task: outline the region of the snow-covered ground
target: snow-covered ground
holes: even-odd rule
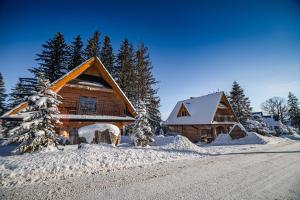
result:
[[[47,149],[43,151],[31,154],[8,156],[0,156],[0,186],[9,187],[16,185],[35,183],[50,180],[64,179],[70,177],[74,177],[89,174],[96,174],[102,172],[148,165],[170,161],[198,158],[225,153],[241,152],[250,150],[256,148],[262,144],[274,144],[282,142],[286,142],[291,139],[282,138],[268,137],[260,136],[254,133],[248,133],[248,137],[233,141],[225,135],[220,135],[213,144],[207,145],[199,144],[198,146],[190,142],[187,138],[180,136],[171,136],[167,137],[161,136],[156,137],[152,145],[145,148],[140,148],[134,147],[128,144],[124,143],[117,147],[105,144],[83,144],[79,150],[77,145],[64,146],[64,150],[51,149]],[[129,142],[128,138],[121,138],[125,141]]]
[[[86,174],[96,173],[102,171],[121,169],[145,165],[174,160],[180,160],[195,157],[199,157],[206,153],[206,151],[190,142],[186,137],[179,136],[162,139],[158,137],[157,142],[150,147],[146,148],[138,148],[124,144],[119,147],[113,147],[112,145],[102,144],[82,144],[80,148],[76,145],[65,146],[63,150],[51,149],[47,149],[43,151],[31,154],[17,155],[12,156],[0,157],[0,178],[2,186],[11,186],[17,184],[35,182],[39,182],[51,179],[58,179]]]

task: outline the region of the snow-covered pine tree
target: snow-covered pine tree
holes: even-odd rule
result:
[[[104,42],[102,47],[100,55],[100,59],[101,61],[112,76],[115,80],[117,77],[117,72],[115,66],[115,57],[113,52],[113,48],[112,47],[110,38],[107,36],[104,37]]]
[[[160,127],[161,117],[159,109],[160,104],[160,100],[158,96],[157,95],[157,90],[155,87],[157,83],[157,82],[154,77],[152,71],[153,67],[151,63],[149,55],[148,48],[143,45],[142,43],[136,53],[136,68],[135,66],[136,74],[136,99],[145,102],[150,119],[149,121],[153,130],[155,130]]]
[[[242,124],[245,124],[248,118],[249,120],[251,116],[252,109],[250,105],[250,101],[248,97],[245,96],[244,91],[236,81],[234,81],[232,87],[232,88],[228,97],[230,103],[237,117]]]
[[[99,31],[95,31],[94,35],[89,39],[86,47],[84,51],[84,57],[86,60],[92,58],[90,57],[99,56],[100,54],[100,33]]]
[[[25,101],[25,98],[30,96],[32,95],[39,90],[39,88],[37,84],[37,80],[34,78],[19,78],[19,79],[15,87],[11,89],[13,90],[12,91],[9,95],[9,99],[8,100],[9,104],[9,108],[11,109]]]
[[[296,128],[300,128],[300,111],[298,98],[291,92],[290,93],[289,91],[287,104],[288,108],[288,113],[290,124]]]
[[[50,83],[48,80],[41,77],[39,77],[38,82],[41,87],[41,91],[27,98],[28,106],[22,112],[25,116],[22,123],[20,125],[9,131],[10,139],[6,142],[11,143],[15,143],[13,142],[21,143],[16,150],[17,153],[21,153],[32,152],[48,146],[55,146],[58,144],[59,138],[54,129],[56,124],[60,124],[59,118],[59,114],[58,106],[61,102],[61,97],[49,89]]]
[[[153,93],[154,94],[150,94],[150,98],[149,98],[147,106],[147,110],[149,114],[149,121],[151,126],[155,133],[156,134],[160,134],[161,130],[161,114],[159,109],[160,105],[160,98]]]
[[[40,75],[38,74],[44,74],[45,78],[46,78],[51,82],[52,82],[56,80],[66,73],[67,69],[66,70],[67,63],[68,51],[68,47],[66,43],[65,42],[63,34],[58,32],[53,39],[49,39],[46,43],[42,45],[43,49],[41,53],[42,54],[37,54],[38,58],[35,60],[39,61],[39,67],[34,67],[28,70],[34,74],[36,78]]]
[[[80,35],[78,35],[78,36],[74,38],[74,40],[70,46],[69,47],[69,54],[68,65],[68,69],[69,71],[80,65],[84,60],[83,57],[83,49],[82,51],[83,43]]]
[[[153,136],[153,134],[150,123],[149,122],[149,116],[147,110],[146,105],[142,100],[141,102],[140,100],[139,105],[137,108],[137,113],[138,113],[135,119],[135,123],[132,128],[131,131],[131,137],[133,141],[135,146],[146,146],[150,144],[150,143],[154,141]]]
[[[129,42],[127,39],[125,39],[119,51],[117,58],[117,67],[118,71],[117,82],[120,87],[122,90],[133,104],[136,105],[138,100],[136,94],[136,79],[137,77],[135,71],[135,66],[134,59],[135,57],[133,47]]]
[[[6,93],[4,80],[1,71],[0,73],[0,115],[5,114],[3,113],[7,110],[6,103],[5,104],[7,95]]]

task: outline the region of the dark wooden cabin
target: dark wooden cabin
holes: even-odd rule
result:
[[[80,127],[97,123],[106,123],[113,124],[119,127],[121,131],[121,133],[124,132],[124,127],[134,122],[134,117],[136,116],[136,112],[133,106],[109,73],[101,62],[97,56],[88,60],[65,75],[53,83],[52,84],[50,89],[63,97],[62,103],[59,107],[61,114],[62,125],[56,129],[64,135],[70,135]],[[3,115],[1,119],[8,120],[22,120],[22,115],[21,110],[27,107],[27,103],[25,102]]]
[[[164,123],[168,127],[171,132],[182,134],[188,138],[193,142],[210,142],[216,138],[218,134],[223,133],[228,133],[231,127],[238,123],[238,120],[224,93],[225,92],[217,92],[215,93],[198,97],[192,97],[189,99],[178,102],[168,118]]]

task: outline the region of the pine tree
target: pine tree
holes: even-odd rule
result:
[[[44,74],[45,78],[46,78],[51,82],[55,81],[56,80],[62,76],[66,71],[68,51],[68,47],[66,43],[65,42],[63,34],[58,32],[53,39],[49,39],[44,45],[42,45],[43,49],[41,53],[42,54],[37,54],[38,58],[35,60],[39,61],[39,67],[35,67],[28,70],[31,72],[38,78],[39,74]]]
[[[244,91],[236,81],[233,82],[233,84],[231,92],[230,90],[229,101],[237,117],[242,124],[246,124],[245,123],[251,116],[252,109],[250,105],[250,101],[248,97],[245,96]]]
[[[135,57],[133,48],[132,46],[127,39],[125,39],[119,51],[117,58],[117,65],[118,73],[117,80],[118,84],[123,91],[129,99],[135,106],[137,102],[136,93],[136,81],[135,66],[134,57]]]
[[[296,96],[291,92],[289,92],[288,96],[288,100],[287,104],[288,108],[288,112],[289,120],[292,126],[299,128],[300,128],[300,113],[299,102]]]
[[[98,56],[99,58],[100,52],[100,32],[98,31],[96,31],[93,36],[93,37],[88,40],[88,42],[87,46],[84,51],[84,56],[86,60],[92,58],[90,57]]]
[[[32,95],[39,90],[39,87],[37,86],[37,82],[35,78],[19,78],[18,82],[14,88],[13,88],[11,93],[9,95],[9,101],[8,99],[9,104],[9,108],[11,109],[20,104],[24,102],[26,98]]]
[[[151,126],[154,131],[155,129],[155,134],[159,134],[161,130],[159,129],[163,128],[161,126],[161,114],[159,109],[160,105],[160,99],[153,91],[153,94],[150,94],[149,102],[148,102],[147,106],[147,110],[149,114],[150,119],[149,120]]]
[[[11,136],[7,142],[8,144],[16,142],[20,144],[16,151],[18,153],[32,152],[40,149],[44,147],[52,146],[56,146],[58,144],[59,138],[55,132],[54,128],[56,124],[60,124],[59,118],[59,114],[58,106],[61,102],[61,97],[49,89],[51,83],[46,79],[40,77],[38,81],[41,86],[41,91],[31,96],[27,100],[29,106],[22,111],[25,116],[26,116],[21,124],[13,129],[9,131],[9,135]]]
[[[5,104],[7,95],[6,93],[4,80],[1,71],[0,73],[0,115],[5,114],[3,113],[7,110],[6,106],[6,102]]]
[[[149,55],[148,50],[144,45],[145,44],[141,44],[137,52],[136,53],[136,88],[136,96],[137,102],[140,100],[146,103],[147,110],[149,114],[150,118],[150,121],[152,129],[157,129],[155,128],[160,127],[161,117],[159,109],[160,100],[158,96],[157,95],[157,89],[154,88],[157,83],[152,73],[153,66],[152,66]]]
[[[112,47],[110,39],[108,36],[105,36],[103,45],[101,51],[100,55],[100,59],[103,64],[115,80],[117,77],[117,72],[115,68],[115,58]]]
[[[131,131],[131,137],[133,141],[135,146],[146,146],[150,144],[150,143],[154,141],[153,139],[153,135],[150,123],[149,122],[149,116],[147,111],[146,104],[142,101],[140,101],[137,110],[138,115],[136,117],[135,123],[132,128]]]
[[[69,58],[68,69],[69,71],[80,65],[80,64],[84,61],[83,56],[82,48],[83,46],[82,40],[79,34],[78,36],[74,38],[74,40],[70,46],[69,49]]]

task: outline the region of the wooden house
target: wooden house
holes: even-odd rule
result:
[[[196,97],[192,97],[189,99],[177,102],[175,107],[164,124],[169,128],[170,132],[180,133],[188,138],[193,142],[197,142],[199,141],[206,142],[210,142],[216,138],[218,134],[223,133],[228,133],[233,126],[239,122],[224,92],[215,92],[217,93],[209,94],[204,96]]]
[[[122,133],[126,125],[133,123],[136,112],[132,104],[109,73],[101,62],[98,57],[93,57],[72,70],[51,84],[51,90],[62,96],[62,103],[59,107],[61,114],[62,125],[56,129],[63,135],[71,136],[79,127],[97,123],[106,123],[113,124],[119,127]],[[24,117],[20,111],[29,105],[25,102],[3,115],[1,118],[5,120],[20,120]]]

